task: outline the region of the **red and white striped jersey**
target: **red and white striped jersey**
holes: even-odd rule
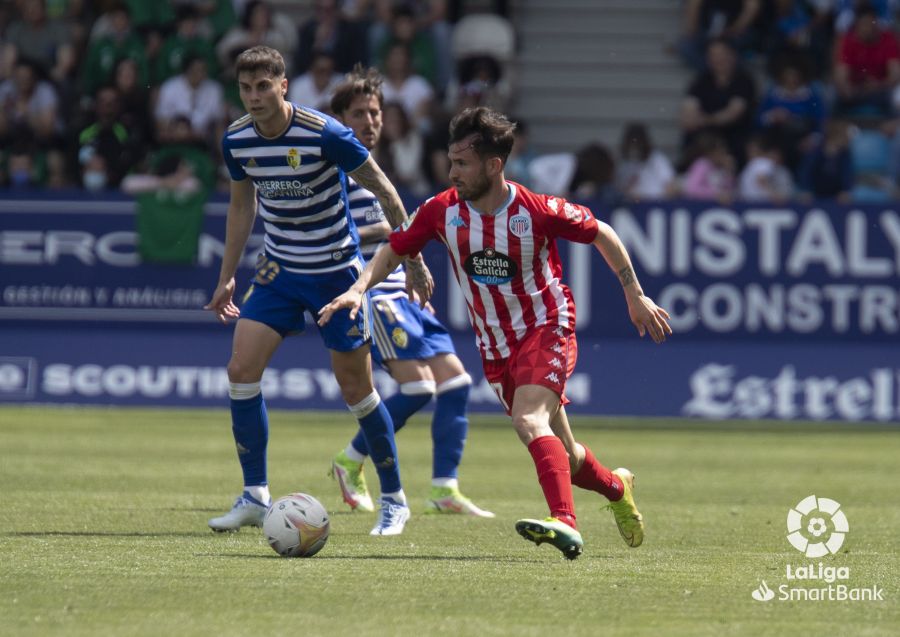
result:
[[[511,193],[506,205],[493,215],[483,214],[459,200],[456,190],[451,188],[426,201],[405,224],[390,235],[391,248],[399,255],[415,255],[430,239],[438,239],[447,246],[455,275],[463,292],[482,357],[489,360],[505,359],[533,327],[548,324],[575,329],[575,306],[570,290],[561,282],[562,268],[555,242],[557,236],[580,243],[591,243],[597,235],[598,224],[589,209],[560,198],[537,194],[508,181]]]

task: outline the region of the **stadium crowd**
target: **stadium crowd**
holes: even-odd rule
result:
[[[421,198],[447,186],[447,122],[464,107],[484,104],[507,111],[515,104],[511,67],[514,17],[507,2],[448,0],[310,0],[293,4],[260,0],[14,0],[0,3],[0,188],[81,188],[94,192],[160,183],[167,187],[214,190],[227,184],[219,141],[226,125],[243,114],[232,69],[236,54],[250,46],[264,43],[281,51],[287,60],[291,100],[327,112],[333,87],[357,63],[379,67],[385,78],[384,136],[373,154],[400,190]],[[519,121],[517,142],[507,168],[508,177],[542,191],[611,203],[676,197],[724,202],[831,199],[873,203],[896,197],[900,165],[900,55],[895,18],[899,0],[684,0],[682,32],[674,51],[696,75],[685,92],[680,114],[682,145],[675,154],[655,148],[651,132],[643,122],[625,122],[617,149],[595,141],[566,153],[539,155],[529,146],[527,122]],[[289,5],[303,8],[302,14],[285,13]]]

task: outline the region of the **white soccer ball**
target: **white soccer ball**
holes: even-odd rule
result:
[[[322,504],[312,496],[302,493],[292,493],[273,502],[264,518],[263,531],[271,547],[282,557],[311,557],[321,550],[326,543],[329,535],[330,525],[328,513]]]

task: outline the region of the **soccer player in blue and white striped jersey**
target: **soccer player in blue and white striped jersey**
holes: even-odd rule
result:
[[[435,410],[432,419],[433,458],[432,485],[426,504],[426,512],[467,514],[481,517],[493,517],[493,513],[481,509],[461,493],[458,484],[458,470],[466,438],[468,422],[466,413],[471,381],[455,351],[451,338],[445,327],[430,313],[409,300],[405,291],[405,271],[401,264],[383,282],[371,289],[373,336],[372,358],[384,367],[399,384],[399,392],[384,401],[398,431],[410,417],[436,396]],[[370,150],[378,143],[382,128],[382,79],[374,69],[364,70],[358,66],[335,90],[331,105],[336,117],[351,128],[359,141]],[[345,501],[352,509],[373,510],[373,505],[364,479],[363,462],[369,452],[363,432],[359,431],[353,440],[332,460],[332,475],[338,480]],[[363,256],[370,259],[391,231],[375,195],[350,178],[348,188],[351,215],[358,229]]]
[[[264,369],[284,337],[305,329],[304,310],[313,313],[357,279],[363,263],[359,250],[359,237],[350,217],[346,188],[348,173],[376,195],[389,222],[396,227],[408,218],[396,191],[352,131],[329,116],[286,101],[287,86],[282,55],[273,49],[259,45],[243,52],[237,59],[236,70],[241,100],[248,114],[234,122],[223,136],[222,151],[232,179],[226,231],[226,244],[218,284],[207,307],[224,322],[237,318],[228,370],[233,433],[244,478],[244,489],[229,512],[208,522],[215,531],[237,530],[242,526],[260,526],[269,501],[266,460],[268,421],[260,384]],[[372,535],[396,535],[402,532],[410,512],[401,486],[392,419],[374,388],[371,371],[368,310],[351,319],[346,312],[332,328],[320,330],[325,346],[330,350],[333,370],[344,399],[362,428],[381,482],[381,513]],[[259,256],[256,274],[240,310],[234,302],[234,276],[258,211],[265,228],[264,252]],[[420,258],[409,262],[410,287],[427,301],[434,283]]]

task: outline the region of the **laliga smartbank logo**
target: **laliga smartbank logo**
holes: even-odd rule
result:
[[[794,548],[805,553],[806,557],[815,558],[837,553],[842,545],[849,526],[846,516],[840,509],[840,504],[834,500],[826,498],[817,498],[813,494],[802,500],[793,508],[789,510],[787,518],[787,539]]]
[[[847,583],[851,576],[849,566],[826,565],[819,562],[814,564],[795,565],[790,563],[786,565],[785,578],[788,582],[777,586],[777,593],[763,579],[757,588],[751,592],[751,597],[759,602],[778,601],[884,601],[883,590],[879,586],[863,587],[852,587]],[[849,523],[838,502],[831,499],[809,495],[789,510],[787,516],[787,541],[796,549],[812,559],[836,555],[849,531]],[[805,582],[827,584],[809,586]]]

